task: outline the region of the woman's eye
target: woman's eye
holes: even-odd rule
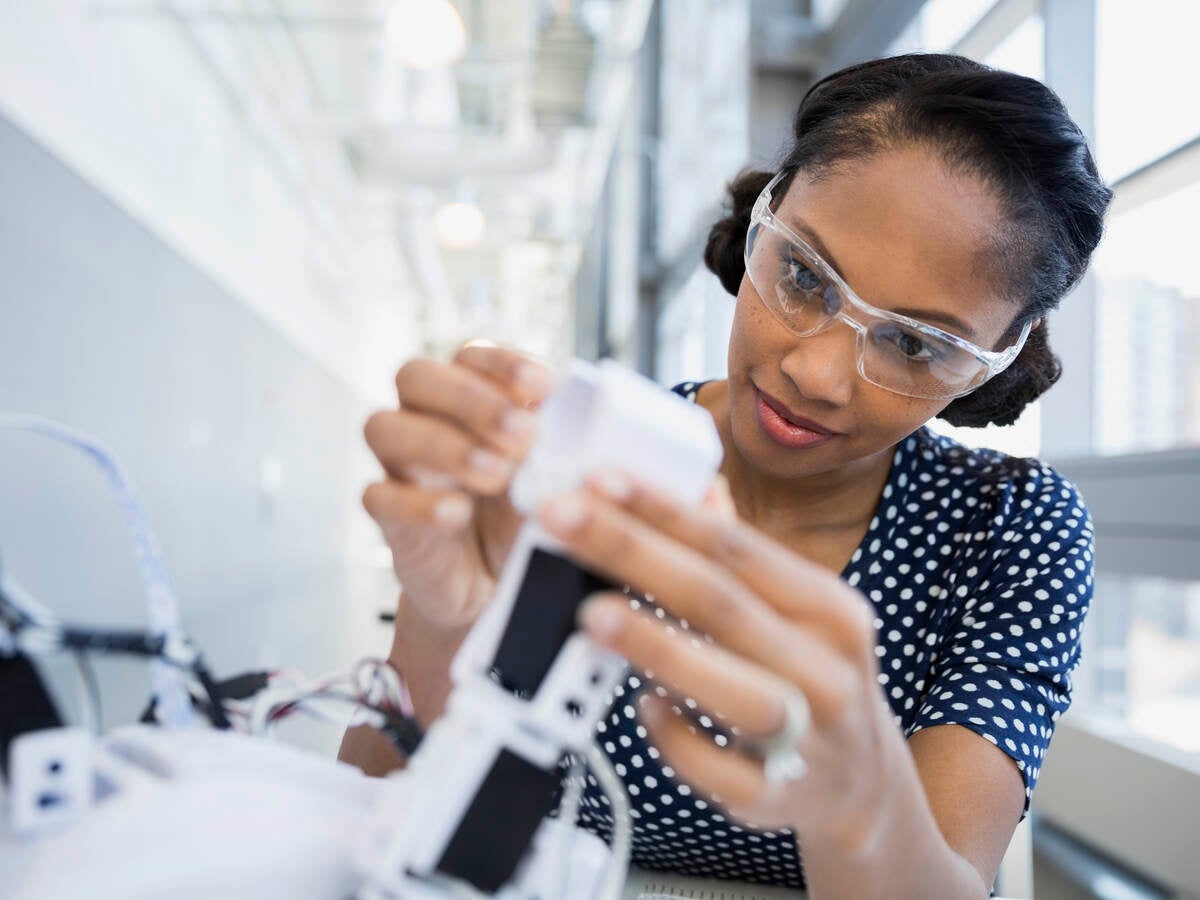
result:
[[[942,356],[935,347],[917,334],[897,328],[888,329],[886,339],[907,361],[918,362],[934,362]]]
[[[792,258],[788,258],[785,263],[785,273],[790,285],[801,291],[810,292],[815,290],[821,285],[821,279],[819,275],[803,263]]]

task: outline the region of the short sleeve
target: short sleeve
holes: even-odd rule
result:
[[[1094,529],[1077,489],[1045,464],[1027,462],[1011,482],[984,486],[995,497],[990,520],[979,524],[957,583],[946,588],[952,600],[949,624],[942,631],[928,687],[908,734],[938,725],[957,724],[973,730],[1008,754],[1023,774],[1026,790],[1026,813],[1057,720],[1071,703],[1072,673],[1080,661],[1082,627],[1093,593]]]

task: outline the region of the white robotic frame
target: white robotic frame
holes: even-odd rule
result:
[[[381,780],[368,778],[349,766],[254,736],[182,722],[178,704],[164,705],[177,719],[162,726],[125,726],[96,739],[78,727],[31,728],[10,740],[3,825],[0,829],[0,882],[13,900],[38,898],[283,897],[300,899],[480,897],[596,900],[619,897],[628,863],[630,825],[624,788],[594,741],[594,731],[626,669],[623,660],[592,645],[574,626],[577,607],[590,593],[615,586],[570,561],[530,515],[547,495],[580,485],[588,473],[619,466],[687,504],[699,504],[720,465],[721,445],[708,413],[610,361],[594,366],[578,361],[541,410],[540,436],[511,488],[512,503],[527,516],[489,603],[451,664],[453,688],[445,713],[424,736],[405,769]],[[64,627],[6,576],[0,585],[0,654],[33,656],[63,648]],[[573,825],[584,766],[590,768],[613,805],[613,848]],[[165,652],[185,646],[159,585],[155,626]],[[157,658],[156,700],[178,687],[165,673]]]

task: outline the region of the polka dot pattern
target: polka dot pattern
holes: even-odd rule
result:
[[[974,731],[1012,757],[1024,777],[1027,808],[1056,722],[1071,702],[1071,675],[1080,658],[1080,631],[1091,600],[1094,535],[1090,518],[1074,486],[1036,459],[1016,459],[990,450],[972,450],[923,428],[899,444],[877,514],[841,577],[864,593],[875,607],[880,686],[905,737],[937,725],[956,724]],[[643,672],[616,689],[610,714],[597,726],[597,739],[626,785],[633,819],[633,861],[642,868],[803,888],[803,866],[794,834],[787,830],[763,831],[728,819],[719,808],[675,778],[635,717],[633,699],[640,689],[667,693]],[[579,822],[607,840],[613,823],[608,801],[588,775]],[[720,747],[729,744],[731,732],[687,698],[680,708],[698,730],[709,732]],[[694,402],[700,383],[685,383],[673,389]],[[630,598],[665,619],[668,615],[646,598]]]

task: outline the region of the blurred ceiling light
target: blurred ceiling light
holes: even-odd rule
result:
[[[475,205],[465,202],[450,202],[441,206],[434,215],[434,230],[439,244],[444,247],[454,249],[469,249],[478,245],[482,240],[486,230],[485,218],[481,210]]]
[[[387,18],[385,29],[385,43],[389,51],[403,64],[418,68],[429,68],[454,64],[463,58],[466,48],[466,34],[463,21],[457,9],[449,0],[397,0]]]

